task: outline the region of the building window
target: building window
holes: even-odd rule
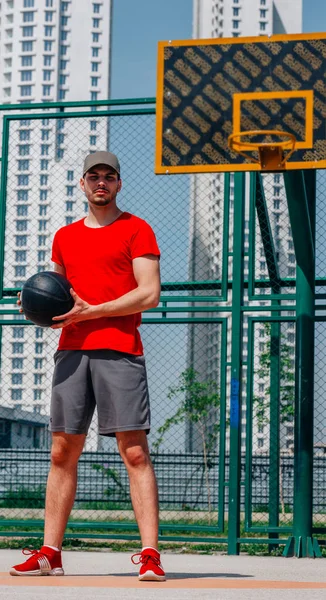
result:
[[[42,159],[40,162],[40,167],[41,171],[45,171],[48,170],[49,165],[49,161],[46,159]]]
[[[43,338],[43,329],[40,327],[36,327],[35,330],[35,337],[38,338]]]
[[[42,251],[38,251],[37,255],[38,259],[38,262],[44,262],[46,259],[46,251],[44,250],[40,250]]]
[[[25,55],[21,57],[21,63],[23,67],[32,66],[33,57],[28,55]]]
[[[21,81],[32,81],[32,71],[28,70],[29,71],[22,71],[21,74]]]
[[[30,146],[29,144],[19,145],[19,155],[21,156],[25,156],[30,154]]]
[[[29,96],[31,96],[32,92],[32,86],[30,85],[23,85],[25,86],[20,86],[20,93],[22,97]]]
[[[33,391],[34,400],[41,400],[42,398],[42,390],[38,389],[37,389]]]
[[[73,181],[74,179],[74,171],[70,170],[68,170],[67,173],[67,180],[69,181]]]
[[[61,19],[61,26],[64,27],[68,26],[68,21],[69,17],[67,16],[62,16]]]
[[[66,186],[66,195],[71,197],[72,196],[74,195],[74,190],[75,186]]]
[[[60,89],[59,92],[59,100],[64,100],[66,97],[66,90],[64,90]]]
[[[62,12],[67,12],[69,7],[69,3],[67,2],[62,2],[61,5]]]
[[[61,56],[65,56],[67,54],[68,46],[66,45],[61,44],[60,47],[60,54]]]
[[[22,385],[23,381],[23,374],[21,373],[13,373],[11,376],[11,381],[12,385]]]
[[[90,137],[90,144],[91,146],[95,146],[97,142],[97,136],[93,136],[95,135],[91,136]]]
[[[47,37],[52,37],[53,33],[53,31],[54,27],[52,26],[47,25],[45,26],[44,27],[44,36]]]
[[[41,342],[36,342],[35,345],[35,353],[38,354],[42,354],[43,352],[44,344]]]
[[[99,63],[95,62],[93,62],[91,63],[92,67],[92,72],[98,72]]]
[[[69,212],[73,211],[73,209],[74,203],[71,201],[67,201],[66,204],[66,211]]]
[[[41,133],[41,137],[42,141],[46,141],[49,140],[49,136],[50,132],[49,130],[42,130]]]
[[[29,52],[33,51],[33,49],[34,43],[31,41],[26,41],[22,42],[22,52]]]
[[[100,38],[100,34],[98,33],[94,33],[93,31],[92,35],[92,39],[93,43],[98,43]]]
[[[41,155],[48,155],[49,153],[49,145],[41,144]]]
[[[96,5],[94,2],[93,7],[93,12],[96,13],[100,13],[100,4],[96,3]]]
[[[46,175],[42,174],[41,176],[40,174],[40,184],[41,186],[45,186],[48,185],[48,175]]]
[[[25,37],[33,37],[34,30],[34,26],[23,26],[22,29],[22,36]]]
[[[19,140],[22,141],[26,141],[30,140],[30,130],[20,130],[19,133]]]
[[[43,365],[44,359],[36,358],[34,360],[34,368],[37,369],[42,369],[43,367]]]
[[[23,22],[32,22],[34,19],[34,11],[27,11],[23,13]]]
[[[34,374],[34,385],[40,385],[42,384],[43,376],[42,374]]]
[[[58,148],[56,155],[58,160],[63,159],[64,155],[64,150],[63,148]]]
[[[59,84],[62,85],[66,85],[67,75],[60,74],[59,79]]]
[[[262,19],[266,19],[267,17],[267,10],[265,9],[260,9],[260,18]]]
[[[97,87],[98,85],[99,77],[91,77],[91,86],[93,87]]]
[[[61,59],[63,60],[60,60],[60,70],[64,71],[65,70],[67,69],[68,62],[69,61]]]
[[[52,22],[53,18],[53,13],[54,15],[53,11],[45,11],[45,22]]]
[[[66,31],[61,31],[60,36],[60,40],[63,41],[67,41],[68,37],[68,32]]]
[[[11,392],[11,399],[14,400],[22,400],[22,389],[12,389]]]
[[[30,8],[34,7],[34,0],[24,0],[23,7],[26,8]]]
[[[45,235],[39,235],[38,238],[38,245],[39,247],[44,246],[46,246],[47,242],[47,236]]]
[[[94,18],[92,19],[93,23],[93,28],[99,28],[100,26],[100,19],[98,18]]]
[[[72,218],[74,217],[66,217],[65,220],[65,224],[67,225],[72,224],[74,219]]]
[[[266,24],[265,22],[261,22],[259,23],[260,29],[260,31],[265,31],[266,29]]]
[[[51,66],[52,62],[52,56],[50,55],[44,55],[43,58],[43,62],[44,66]]]
[[[26,220],[24,221],[16,221],[16,227],[17,231],[27,231],[27,222]]]
[[[23,247],[27,245],[27,236],[25,235],[18,235],[20,236],[15,236],[15,245],[18,247]]]
[[[239,27],[239,21],[237,20],[232,20],[232,28],[234,29],[238,29]]]
[[[22,358],[16,358],[12,359],[12,369],[15,370],[19,370],[23,369],[24,359]]]
[[[15,262],[26,262],[27,255],[27,251],[25,250],[21,251],[15,251]],[[14,332],[19,330],[18,328],[14,328]],[[14,335],[14,337],[24,337],[22,336],[18,336]]]
[[[51,95],[51,91],[52,87],[51,85],[43,85],[43,96],[49,96]]]
[[[47,230],[47,226],[48,222],[47,220],[39,220],[38,225],[38,231],[45,231]]]
[[[92,57],[99,57],[99,48],[92,48]]]
[[[18,338],[24,338],[25,327],[13,327],[12,330],[13,336],[15,339]]]
[[[48,198],[48,190],[40,190],[40,194],[39,197],[40,201],[46,201]]]
[[[48,40],[45,40],[44,43],[44,51],[52,51],[52,46],[53,42]]]
[[[264,439],[260,438],[258,440],[258,448],[260,448],[264,447]]]
[[[16,207],[17,212],[17,216],[27,216],[28,214],[28,206],[26,205],[20,205]]]
[[[24,343],[20,342],[16,342],[12,343],[12,353],[15,354],[22,354],[24,350]]]
[[[45,5],[47,8],[52,7],[53,7],[53,0],[46,0]]]
[[[42,216],[46,216],[47,214],[48,206],[44,205],[40,205],[39,208],[39,215]]]
[[[52,74],[51,70],[43,70],[43,80],[46,81],[50,81],[51,79]]]
[[[238,8],[233,8],[233,16],[235,17],[239,16],[240,9],[237,7]]]
[[[291,277],[295,277],[296,270],[295,267],[288,267],[288,276]]]
[[[14,269],[15,277],[26,277],[26,266],[15,266]]]
[[[92,90],[91,95],[91,101],[95,101],[98,100],[98,92],[93,92]]]
[[[90,121],[90,127],[91,131],[95,131],[97,128],[97,121]]]

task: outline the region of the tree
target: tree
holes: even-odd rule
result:
[[[288,421],[293,421],[295,408],[295,376],[290,347],[286,343],[282,342],[285,336],[281,334],[279,346],[279,362],[280,366],[279,373],[279,404],[280,423],[283,424]],[[272,352],[271,323],[264,323],[265,334],[269,340],[265,343],[265,347],[259,357],[259,368],[255,373],[259,378],[271,382],[271,356]],[[260,396],[253,396],[254,407],[258,425],[264,425],[269,423],[269,419],[267,415],[267,410],[268,404],[265,399],[271,396],[271,385],[269,384],[265,389],[264,397]],[[285,507],[283,489],[283,480],[282,465],[280,465],[280,499],[282,510],[282,515],[285,516]]]
[[[212,417],[220,407],[220,397],[216,381],[199,382],[199,374],[192,368],[188,368],[180,374],[178,383],[174,386],[170,386],[168,392],[168,399],[171,400],[182,396],[181,404],[172,417],[169,417],[165,422],[158,430],[160,436],[154,444],[154,449],[158,450],[163,441],[165,435],[173,425],[179,424],[183,422],[190,422],[196,425],[198,431],[201,438],[205,479],[207,493],[209,517],[209,523],[211,520],[212,504],[209,480],[209,455],[216,447],[219,429],[219,423],[212,423]]]

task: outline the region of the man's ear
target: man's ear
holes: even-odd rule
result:
[[[120,192],[122,187],[122,181],[120,178],[118,182],[117,192]]]
[[[84,178],[81,178],[80,181],[80,187],[83,192],[85,192],[85,189]]]

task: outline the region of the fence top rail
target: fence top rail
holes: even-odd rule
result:
[[[24,110],[29,111],[37,109],[50,110],[57,107],[63,111],[67,108],[85,107],[104,106],[120,106],[127,105],[152,104],[156,104],[156,98],[153,97],[143,98],[113,99],[107,99],[92,101],[88,100],[84,101],[52,102],[25,103],[19,104],[0,104],[0,111],[20,111]]]

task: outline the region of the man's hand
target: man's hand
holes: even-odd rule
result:
[[[59,316],[53,317],[53,321],[59,323],[56,323],[50,328],[55,329],[59,329],[78,322],[93,319],[99,317],[96,313],[96,306],[88,304],[88,303],[80,298],[71,287],[70,291],[75,303],[73,308],[69,312]]]

